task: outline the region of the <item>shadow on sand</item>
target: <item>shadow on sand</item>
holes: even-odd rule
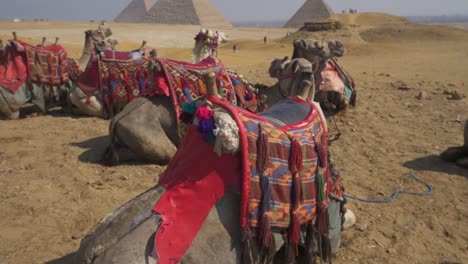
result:
[[[110,143],[109,136],[100,136],[84,141],[80,142],[76,142],[69,144],[72,146],[81,148],[86,149],[83,153],[79,155],[78,159],[84,163],[92,163],[99,164],[107,166],[112,166],[121,164],[124,165],[134,165],[151,164],[150,162],[144,161],[139,161],[135,155],[128,149],[124,147],[119,147],[119,154],[120,162],[117,164],[110,164],[106,163],[103,159],[108,147]]]
[[[46,264],[73,264],[74,262],[74,254],[76,253],[71,253],[63,257],[53,260],[51,260],[44,263]]]
[[[98,137],[92,138],[88,140],[80,142],[76,142],[69,144],[72,146],[81,148],[86,149],[83,153],[79,155],[78,159],[84,163],[101,163],[102,158],[109,144],[109,136],[100,136]]]
[[[403,166],[407,168],[419,171],[429,171],[446,173],[451,175],[455,175],[462,176],[468,178],[468,169],[463,168],[458,166],[454,163],[447,162],[443,160],[437,155],[430,155],[430,156],[418,158],[414,160],[410,161],[404,163]]]

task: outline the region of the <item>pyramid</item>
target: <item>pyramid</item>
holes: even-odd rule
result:
[[[182,24],[199,25],[203,27],[230,27],[233,25],[223,17],[223,16],[209,0],[158,0],[148,12],[143,22],[149,23],[170,24]]]
[[[303,5],[290,20],[286,23],[285,28],[298,28],[303,26],[305,22],[309,22],[318,20],[322,20],[330,17],[334,14],[331,8],[322,0],[307,0]]]
[[[132,0],[128,6],[119,14],[115,20],[115,22],[123,22],[134,23],[143,22],[144,18],[149,10],[153,5],[154,0]]]

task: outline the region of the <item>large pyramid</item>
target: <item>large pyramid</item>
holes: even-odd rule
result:
[[[223,16],[209,0],[158,0],[150,10],[144,20],[145,22],[149,23],[172,24],[183,24],[200,25],[204,27],[209,27],[232,26],[230,22],[226,20]]]
[[[334,14],[331,8],[322,0],[307,0],[304,4],[288,22],[286,23],[285,28],[298,28],[303,26],[305,22],[308,22],[316,20],[320,20],[328,18]]]
[[[115,20],[117,22],[123,22],[134,23],[143,22],[144,18],[147,14],[147,13],[153,5],[154,0],[132,0],[128,6],[119,14]]]

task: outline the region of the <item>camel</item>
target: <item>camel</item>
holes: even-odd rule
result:
[[[70,99],[72,104],[80,110],[80,112],[86,115],[104,118],[112,117],[116,114],[121,111],[124,105],[119,106],[118,109],[106,109],[102,97],[101,90],[96,87],[94,93],[86,93],[79,87],[74,87],[70,92]],[[194,60],[198,62],[206,58],[212,54],[213,49],[216,50],[217,45],[223,42],[230,41],[229,37],[224,33],[206,29],[202,29],[196,37],[195,46],[193,50],[194,54]],[[87,32],[87,36],[90,36],[90,40],[85,43],[83,54],[79,61],[81,66],[89,63],[87,62],[93,63],[97,61],[99,57],[91,55],[90,46],[91,40],[97,40],[99,37],[102,44],[102,39],[107,37],[111,30],[105,30],[100,28],[98,31],[93,34]],[[124,61],[131,62],[131,60],[138,60],[143,57],[148,58],[156,58],[156,52],[154,49],[151,56],[144,50],[145,40],[142,45],[140,48],[130,52],[131,56]],[[107,57],[104,59],[113,59],[102,55],[100,57]],[[145,52],[144,56],[140,55]]]
[[[199,33],[195,36],[195,44],[192,52],[193,64],[197,63],[210,56],[214,56],[217,57],[217,51],[218,45],[224,42],[230,42],[231,40],[228,35],[223,32],[213,31],[209,29],[201,29]]]
[[[19,116],[19,110],[21,106],[30,101],[42,112],[46,112],[50,108],[54,106],[67,106],[67,90],[74,85],[73,80],[77,76],[78,72],[74,61],[68,58],[64,49],[58,43],[58,37],[53,45],[46,45],[46,40],[44,37],[40,45],[36,46],[20,41],[17,36],[16,32],[13,32],[13,39],[9,41],[3,48],[0,54],[0,58],[2,62],[0,66],[0,119],[17,119]],[[40,65],[28,58],[34,56],[36,60],[40,60],[49,64],[50,69],[44,70]],[[56,59],[51,65],[49,57]]]
[[[455,162],[458,166],[466,168],[468,168],[468,120],[466,120],[464,130],[464,145],[460,147],[451,147],[449,148],[441,154],[441,158],[446,161],[451,162]]]
[[[122,206],[104,219],[82,240],[79,249],[74,255],[74,263],[78,264],[121,263],[130,264],[151,263],[156,261],[152,257],[160,256],[162,252],[156,250],[155,239],[159,232],[164,232],[167,219],[162,215],[155,213],[152,209],[165,194],[167,190],[162,183],[143,193]],[[233,190],[227,190],[209,211],[207,216],[192,242],[181,260],[174,260],[174,263],[206,264],[215,263],[274,263],[271,259],[264,262],[255,262],[256,256],[248,255],[246,249],[243,245],[244,239],[240,230],[241,224],[239,217],[241,209],[240,196],[238,192]],[[343,214],[340,210],[340,200],[331,199],[328,208],[328,214],[330,246],[330,253],[335,253],[340,245],[341,230]],[[272,239],[276,242],[271,248],[276,263],[290,263],[284,261],[284,240],[282,234],[273,230]],[[299,86],[294,88],[292,94],[304,99],[313,93],[313,84],[310,80],[304,79]],[[217,88],[212,84],[217,82],[207,73],[208,92],[214,97],[218,97]],[[170,180],[175,174],[171,172],[178,166],[170,165],[164,174],[165,180]],[[314,247],[309,244],[309,248],[301,248],[300,252],[314,251]],[[355,215],[348,209],[344,216],[345,220],[351,219],[347,215]],[[185,139],[188,143],[195,139],[191,133]],[[189,150],[183,148],[178,151],[198,152],[198,148]],[[251,247],[258,247],[257,240],[253,239]],[[185,163],[201,162],[199,160],[195,161],[186,158]],[[318,118],[326,122],[322,114]],[[213,160],[211,166],[215,166],[217,160]],[[191,158],[196,158],[200,155],[194,154]],[[210,189],[210,193],[218,190]],[[184,160],[184,156],[178,156]],[[333,182],[338,180],[334,177]]]
[[[30,101],[42,112],[46,112],[48,108],[56,105],[69,107],[68,91],[76,86],[75,82],[78,77],[80,70],[85,68],[90,56],[92,49],[96,46],[101,46],[108,48],[110,44],[107,44],[108,38],[112,33],[110,29],[101,24],[97,30],[89,30],[85,32],[85,44],[81,58],[76,62],[71,59],[66,59],[69,69],[69,80],[59,85],[50,86],[46,85],[42,86],[34,82],[28,81],[32,78],[27,77],[27,61],[24,60],[25,47],[17,38],[16,32],[13,32],[13,40],[9,41],[6,46],[3,47],[1,52],[5,55],[0,59],[5,60],[5,67],[0,70],[0,83],[4,77],[3,85],[11,85],[9,90],[0,84],[0,119],[17,119],[19,116],[19,110],[21,106]],[[54,50],[63,49],[59,45],[59,38],[56,38],[55,43],[51,45],[46,45],[46,38],[43,37],[42,42],[36,46],[40,49],[47,50]],[[6,50],[9,49],[7,55]],[[20,85],[20,81],[24,82]]]
[[[338,63],[335,57],[341,57],[345,55],[346,51],[342,43],[338,41],[328,41],[326,48],[322,41],[312,40],[302,40],[295,40],[293,44],[294,49],[292,58],[305,58],[314,64],[316,86],[317,88],[315,100],[320,102],[322,108],[328,113],[335,113],[346,109],[349,105],[356,106],[357,101],[357,97],[354,80],[351,77]]]
[[[89,57],[89,62],[86,63],[90,69],[86,68],[78,80],[78,85],[70,89],[69,95],[71,104],[80,110],[79,112],[86,115],[104,118],[108,118],[113,114],[109,112],[114,109],[106,109],[100,87],[101,78],[99,73],[100,69],[99,61],[101,60],[118,61],[119,60],[127,62],[135,62],[140,61],[154,57],[156,53],[155,49],[150,52],[145,48],[147,43],[147,42],[143,40],[141,46],[134,50],[126,52],[120,51],[116,51],[113,49],[109,50],[107,47],[97,46]],[[92,87],[86,87],[91,90],[92,88],[93,92],[89,93],[84,92],[81,86],[81,80],[89,78],[88,76],[93,76],[93,73],[98,75],[93,78],[96,78],[98,82]],[[117,109],[114,111],[118,112],[122,109]],[[84,86],[90,86],[85,84],[84,84]]]
[[[171,159],[180,143],[180,136],[178,126],[178,118],[175,113],[170,97],[164,96],[157,96],[152,98],[137,98],[131,102],[117,115],[111,121],[109,130],[110,140],[110,145],[104,154],[103,161],[105,164],[112,165],[117,164],[126,159],[120,158],[126,153],[121,153],[121,149],[125,150],[129,149],[136,157],[137,160],[143,160],[162,165],[166,165]],[[312,71],[312,64],[304,59],[296,59],[291,61],[284,59],[276,59],[272,61],[269,72],[272,77],[279,79],[279,83],[272,87],[261,88],[261,93],[266,94],[266,105],[271,105],[280,100],[289,96],[292,90],[299,85],[304,80],[313,80]]]
[[[91,57],[93,51],[96,46],[104,47],[108,47],[111,49],[117,45],[117,41],[107,39],[112,35],[112,30],[104,25],[105,24],[100,24],[97,30],[89,30],[85,31],[85,40],[83,49],[82,54],[78,60],[78,64],[80,69],[84,70]]]

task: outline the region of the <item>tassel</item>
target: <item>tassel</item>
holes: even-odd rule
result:
[[[331,242],[328,236],[324,235],[322,235],[321,238],[321,244],[322,242],[321,248],[322,252],[321,253],[321,257],[323,261],[328,262],[331,264],[332,257],[331,246]]]
[[[317,225],[317,229],[319,233],[319,234],[323,235],[324,234],[328,234],[329,228],[329,223],[328,208],[324,208],[326,209],[320,209],[319,213],[318,211]]]
[[[317,199],[319,203],[323,203],[326,199],[325,194],[325,177],[323,174],[317,173],[316,178],[316,187]]]
[[[262,196],[261,207],[262,213],[260,225],[258,231],[258,236],[259,242],[262,248],[269,248],[271,245],[272,238],[270,218],[268,214],[270,207],[271,197],[269,187],[269,179],[265,176],[261,176],[261,187],[263,195]]]
[[[305,249],[304,259],[303,263],[306,264],[316,264],[317,246],[316,239],[317,241],[317,235],[314,229],[314,227],[312,223],[308,223],[307,226],[306,234]]]
[[[271,201],[271,195],[269,185],[269,180],[268,176],[265,176],[264,173],[267,167],[268,163],[269,154],[268,153],[268,136],[264,129],[262,124],[259,124],[259,137],[257,143],[257,169],[260,180],[261,188],[262,192],[261,209],[261,219],[258,231],[258,241],[262,248],[271,248],[272,232],[271,234],[270,219],[268,213],[270,209]]]
[[[259,253],[256,247],[255,247],[251,232],[249,228],[247,228],[242,232],[243,234],[242,240],[243,244],[242,263],[245,264],[257,264],[258,262],[258,255]]]
[[[296,245],[294,245],[288,242],[286,242],[284,246],[285,251],[284,254],[284,258],[282,263],[287,264],[292,264],[296,263]]]
[[[292,173],[293,174],[299,172],[303,169],[302,158],[302,151],[301,147],[299,143],[295,138],[291,138],[291,154],[289,162],[289,166]]]
[[[298,212],[297,212],[301,198],[301,182],[300,173],[303,168],[302,158],[302,151],[301,147],[299,143],[295,138],[291,138],[291,152],[290,156],[289,165],[291,172],[293,173],[292,186],[293,195],[292,200],[291,223],[290,225],[288,237],[290,245],[295,248],[295,255],[298,256],[298,245],[300,237],[300,224]]]

